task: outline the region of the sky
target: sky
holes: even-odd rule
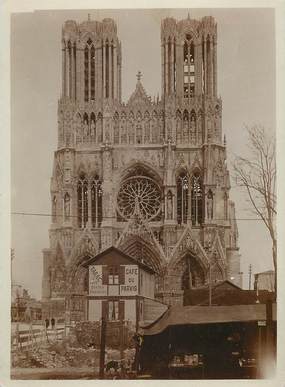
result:
[[[269,8],[257,9],[205,9],[127,10],[37,11],[33,13],[21,13],[13,14],[11,20],[11,198],[12,212],[47,215],[12,215],[12,246],[15,251],[15,259],[13,265],[13,281],[29,289],[31,294],[37,298],[41,298],[42,249],[49,247],[48,231],[50,224],[50,180],[52,172],[53,154],[57,146],[57,105],[60,94],[61,80],[61,29],[65,20],[71,19],[81,22],[87,19],[88,12],[94,20],[101,20],[106,17],[112,17],[117,23],[119,38],[122,44],[122,89],[123,101],[127,100],[135,88],[137,70],[141,71],[143,75],[142,82],[147,93],[154,97],[161,91],[160,22],[165,17],[186,18],[189,11],[191,19],[210,15],[215,17],[218,25],[218,92],[223,102],[223,131],[226,135],[227,143],[228,166],[231,173],[231,161],[235,154],[248,155],[245,125],[262,124],[272,135],[275,130],[275,35],[274,10]],[[238,219],[241,269],[244,273],[244,287],[248,287],[248,268],[251,263],[253,272],[272,269],[271,243],[263,222],[256,220],[241,220],[254,217],[248,211],[249,205],[246,201],[246,196],[232,184],[230,196],[236,203],[236,215]]]

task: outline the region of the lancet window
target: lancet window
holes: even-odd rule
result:
[[[88,221],[93,228],[100,227],[102,222],[102,183],[97,174],[96,176],[89,181],[83,173],[78,180],[77,193],[77,200],[78,222],[78,228],[86,228]]]
[[[91,39],[89,38],[85,47],[84,52],[84,97],[86,102],[90,100],[94,100],[95,98],[95,48],[93,43]]]
[[[136,127],[136,142],[137,144],[141,144],[142,142],[142,128],[141,124],[138,124]]]
[[[194,96],[195,92],[195,61],[194,44],[192,39],[190,35],[186,34],[186,39],[184,43],[184,61],[183,65],[184,71],[184,98],[189,98]]]
[[[181,172],[178,177],[177,180],[177,220],[178,224],[180,224],[187,223],[188,209],[188,203],[189,185],[189,181],[188,177],[185,172]]]
[[[199,172],[195,172],[191,180],[191,214],[192,224],[193,226],[197,226],[201,224],[202,223],[203,205],[203,199],[202,180]]]
[[[92,227],[95,228],[100,227],[102,220],[102,184],[97,175],[96,175],[94,179],[91,182],[91,211]]]
[[[88,220],[88,183],[87,179],[84,174],[82,175],[81,175],[79,179],[77,188],[78,212],[78,227],[81,228],[85,228],[87,224]]]

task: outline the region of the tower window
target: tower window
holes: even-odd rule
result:
[[[87,102],[89,98],[89,52],[88,47],[85,47],[84,54],[84,87],[85,85],[84,91],[85,101]]]
[[[84,50],[84,98],[86,102],[90,100],[94,100],[95,98],[95,49],[92,40],[89,38],[87,42],[86,46]]]
[[[186,98],[193,97],[195,93],[195,53],[194,44],[192,40],[190,35],[186,35],[186,40],[184,44],[184,63],[183,67],[184,71],[184,98]]]
[[[90,53],[91,58],[90,59],[91,64],[90,68],[91,74],[91,100],[95,100],[95,49],[93,45],[92,45]]]

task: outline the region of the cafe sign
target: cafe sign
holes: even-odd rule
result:
[[[124,279],[124,284],[120,284],[120,295],[126,296],[130,296],[137,295],[138,293],[138,282],[139,270],[137,265],[126,265],[125,267],[124,274],[125,272]]]

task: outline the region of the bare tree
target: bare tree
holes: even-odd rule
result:
[[[276,217],[276,168],[275,137],[266,131],[263,126],[255,125],[251,127],[246,127],[248,134],[248,146],[250,151],[250,155],[247,159],[237,155],[233,164],[235,179],[238,186],[245,188],[254,213],[256,215],[262,219],[269,233],[272,243],[272,255],[275,274],[275,293],[276,295],[277,275],[277,254]]]

